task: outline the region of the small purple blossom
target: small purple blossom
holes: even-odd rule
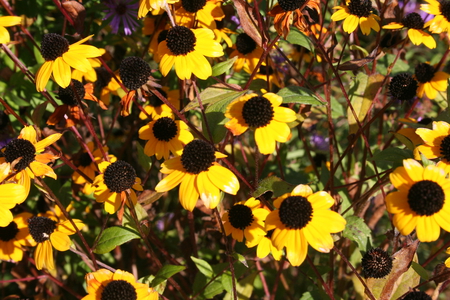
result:
[[[329,139],[328,137],[326,138],[323,136],[315,132],[310,137],[310,142],[312,146],[313,147],[317,150],[322,151],[327,151],[329,148]]]
[[[120,24],[123,23],[124,31],[125,35],[131,35],[138,25],[137,20],[137,10],[140,4],[131,0],[107,0],[103,3],[109,8],[105,11],[106,15],[103,19],[104,20],[108,19],[112,17],[110,24],[112,28],[112,34],[118,34]]]

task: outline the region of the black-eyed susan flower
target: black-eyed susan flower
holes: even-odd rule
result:
[[[282,97],[272,93],[267,93],[262,96],[252,93],[241,97],[237,100],[229,104],[226,111],[225,116],[231,120],[224,125],[235,135],[242,135],[247,129],[251,128],[255,130],[255,139],[261,153],[266,154],[271,154],[275,149],[276,141],[284,143],[288,141],[291,132],[287,123],[294,121],[296,118],[295,112],[288,108],[280,106],[283,100]]]
[[[111,214],[115,213],[125,203],[127,203],[127,194],[128,192],[134,206],[137,202],[137,197],[134,190],[143,191],[140,178],[136,177],[136,171],[131,165],[124,161],[118,160],[113,162],[103,162],[98,165],[101,174],[95,177],[93,185],[95,186],[94,196],[99,203],[104,203],[105,211]]]
[[[429,26],[429,30],[433,33],[437,33],[448,32],[450,31],[450,1],[444,0],[440,1],[434,0],[424,0],[429,4],[421,4],[420,9],[432,15],[435,15],[435,17],[427,22],[424,26]]]
[[[73,226],[69,219],[65,219],[65,218],[60,210],[55,208],[55,212],[48,211],[44,214],[40,214],[36,217],[28,218],[28,223],[29,233],[37,244],[34,254],[35,265],[38,270],[45,268],[49,270],[54,270],[53,248],[59,251],[66,251],[70,248],[71,242],[69,235],[75,234],[77,230]],[[75,225],[80,231],[85,225],[81,220],[73,219]]]
[[[96,82],[97,80],[97,74],[96,69],[102,67],[102,64],[99,58],[89,58],[86,60],[88,60],[92,68],[91,68],[86,72],[81,72],[80,70],[74,69],[72,70],[72,74],[71,78],[77,80],[81,82],[87,81],[88,82]],[[103,56],[106,52],[106,50],[102,48],[99,48],[99,49]]]
[[[41,53],[45,61],[36,74],[36,87],[38,91],[43,91],[52,74],[54,79],[58,85],[64,88],[69,86],[71,78],[71,68],[86,72],[92,68],[87,58],[98,57],[102,55],[102,51],[95,47],[90,45],[81,45],[93,36],[93,34],[71,45],[69,43],[65,38],[58,34],[52,33],[44,35],[41,47]]]
[[[21,261],[23,257],[24,247],[31,247],[36,245],[29,232],[27,220],[31,218],[33,214],[24,212],[19,214],[15,216],[11,222],[6,226],[0,228],[0,260],[17,262]]]
[[[240,242],[242,242],[245,236],[246,242],[246,246],[250,248],[255,246],[260,241],[262,237],[266,235],[265,226],[265,220],[270,211],[261,206],[260,201],[252,197],[247,200],[234,204],[228,212],[225,212],[222,218],[224,229],[227,236],[231,234],[232,238]]]
[[[93,180],[96,176],[96,172],[100,172],[99,171],[97,166],[103,161],[102,149],[96,149],[94,144],[92,141],[85,144],[88,148],[89,152],[85,151],[75,157],[74,162],[75,164],[82,173]],[[76,171],[72,174],[72,179],[75,184],[83,184],[87,182],[85,178]],[[108,155],[109,161],[115,161],[114,155]],[[103,152],[107,153],[109,149],[107,146],[103,146]]]
[[[308,25],[319,21],[320,9],[320,0],[280,0],[267,15],[274,17],[274,26],[278,34],[279,34],[286,38],[290,31],[291,24],[298,28],[299,30],[304,32],[307,31]]]
[[[298,185],[293,191],[278,198],[273,202],[276,209],[269,214],[266,219],[266,230],[274,230],[272,237],[273,244],[281,251],[286,246],[286,255],[288,259],[293,266],[299,266],[305,260],[308,250],[308,244],[318,251],[323,253],[327,253],[334,247],[334,243],[331,233],[337,233],[344,230],[346,223],[345,219],[337,213],[329,209],[335,202],[331,195],[323,191],[319,192],[313,193],[310,187],[305,185]]]
[[[363,34],[365,35],[369,35],[372,29],[377,32],[381,29],[378,22],[380,19],[377,15],[373,13],[372,2],[369,0],[348,0],[345,5],[333,7],[333,9],[337,9],[331,17],[331,21],[337,21],[344,20],[343,27],[344,31],[350,34],[356,30],[359,25]]]
[[[158,63],[160,62],[161,58],[161,56],[158,51],[158,47],[160,43],[166,39],[168,31],[168,29],[160,29],[155,32],[152,37],[149,47],[149,53],[153,54],[153,60]]]
[[[418,151],[416,159],[420,159],[420,152],[428,159],[432,159],[441,158],[445,164],[450,165],[450,125],[446,122],[442,121],[432,122],[432,129],[424,128],[420,128],[416,129],[416,134],[423,140],[423,145],[419,145],[417,148]]]
[[[24,186],[26,191],[25,197],[27,197],[30,189],[30,178],[34,178],[36,176],[48,176],[56,180],[57,176],[51,167],[46,164],[59,157],[48,153],[41,153],[49,146],[61,138],[61,133],[53,134],[37,142],[37,133],[33,126],[25,126],[21,131],[17,139],[11,140],[5,147],[0,150],[1,154],[0,159],[0,183],[14,172],[17,173],[7,181],[18,183]]]
[[[158,160],[164,157],[166,161],[171,153],[178,156],[182,153],[184,146],[194,139],[193,135],[188,130],[188,126],[182,121],[173,119],[172,115],[166,116],[163,115],[157,118],[140,128],[139,133],[139,139],[148,140],[144,148],[144,153],[149,156],[155,155]]]
[[[148,82],[152,72],[149,64],[139,57],[132,56],[126,58],[121,62],[119,70],[120,77],[124,86],[129,90],[138,90]]]
[[[396,99],[403,101],[411,100],[412,98],[416,96],[418,85],[417,81],[411,74],[407,73],[401,73],[394,76],[391,80],[389,84],[389,91],[392,96]]]
[[[222,39],[224,40],[228,47],[232,47],[233,43],[230,38],[229,35],[235,33],[235,32],[224,26],[224,21],[222,20],[220,21],[216,21],[216,25],[214,30],[213,28],[214,33],[216,37],[215,40],[220,43]]]
[[[172,4],[177,2],[180,0],[140,0],[139,3],[138,18],[142,18],[146,16],[149,11],[154,10],[158,10],[165,9],[166,4]]]
[[[282,250],[279,250],[275,247],[271,238],[274,231],[275,230],[269,230],[266,235],[261,238],[257,244],[257,250],[256,254],[258,258],[264,258],[270,254],[272,254],[273,258],[278,261],[281,259],[283,252]]]
[[[414,12],[407,15],[403,18],[401,22],[392,22],[387,25],[383,25],[383,29],[400,29],[404,27],[408,27],[408,36],[411,41],[414,45],[419,45],[423,43],[426,46],[431,49],[436,48],[436,43],[433,37],[429,34],[424,31],[424,21],[421,16],[417,13]]]
[[[440,234],[440,228],[450,232],[450,222],[448,218],[450,211],[450,181],[446,176],[444,169],[437,166],[431,165],[424,168],[420,163],[412,159],[407,159],[403,161],[403,167],[398,167],[390,175],[391,182],[397,190],[387,195],[386,200],[386,204],[388,212],[394,215],[393,220],[394,226],[399,230],[402,235],[410,235],[415,228],[419,240],[423,242],[429,242],[437,240]]]
[[[26,197],[28,196],[28,192],[24,186],[20,184],[10,183],[0,184],[0,226],[4,227],[8,225],[13,219],[13,215],[10,210],[16,206],[16,204],[19,204],[25,201]]]
[[[178,6],[175,12],[175,20],[176,24],[190,28],[194,28],[195,22],[197,22],[199,27],[202,27],[211,29],[215,29],[216,25],[215,21],[221,21],[225,16],[225,15],[221,7],[223,1],[213,0],[182,0],[174,6]]]
[[[432,300],[432,297],[425,293],[426,292],[420,291],[412,291],[407,294],[406,295],[406,296],[401,299],[403,300]]]
[[[141,111],[138,117],[143,120],[149,117],[154,119],[163,115],[169,115],[173,114],[172,109],[153,93],[144,93],[144,98],[147,104],[148,105],[144,106],[145,113]],[[180,109],[180,100],[179,89],[171,90],[167,87],[160,88],[155,89],[172,104],[176,109]]]
[[[447,72],[438,71],[432,66],[427,63],[419,63],[415,68],[415,77],[419,83],[417,91],[417,97],[423,97],[424,92],[429,99],[436,99],[438,91],[446,91],[448,86],[448,79],[450,76]]]
[[[106,269],[100,269],[95,272],[89,273],[85,276],[88,295],[82,298],[82,300],[102,300],[109,299],[132,300],[158,300],[158,293],[145,284],[137,282],[136,278],[130,273],[120,270],[116,270],[114,273]]]
[[[212,75],[212,68],[205,56],[210,57],[219,57],[224,55],[222,46],[218,42],[214,40],[214,34],[212,30],[204,28],[192,29],[182,26],[176,26],[171,28],[167,34],[166,40],[161,42],[158,47],[158,51],[161,56],[160,67],[160,71],[165,77],[175,64],[176,75],[181,79],[190,79],[192,74],[201,79],[205,80]]]
[[[8,31],[5,27],[9,27],[13,26],[20,25],[22,21],[22,18],[17,16],[0,16],[0,44],[5,44],[10,42],[10,35]]]
[[[263,55],[263,51],[251,37],[245,33],[240,33],[236,39],[235,50],[230,54],[230,58],[237,56],[237,58],[233,66],[234,72],[240,72],[244,66],[247,66],[250,73],[255,69],[258,62]]]
[[[362,275],[366,278],[383,278],[387,276],[391,271],[393,267],[393,260],[387,252],[380,248],[373,248],[365,253],[363,257],[361,262],[362,268]]]
[[[214,160],[226,157],[226,155],[216,151],[212,145],[205,141],[201,140],[193,140],[187,144],[184,148],[181,156],[170,159],[163,163],[160,172],[168,175],[159,182],[155,188],[156,192],[165,192],[171,190],[181,183],[179,191],[179,199],[182,206],[192,212],[199,198],[203,201],[206,207],[213,209],[217,206],[221,198],[220,191],[235,195],[240,187],[237,177],[229,170],[219,164]]]

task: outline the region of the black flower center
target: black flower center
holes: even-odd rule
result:
[[[21,171],[27,167],[28,167],[30,163],[34,161],[35,157],[36,149],[34,145],[30,141],[23,139],[16,139],[9,142],[5,147],[4,155],[7,163],[13,163],[16,159],[21,158],[21,159],[15,166],[15,171]]]
[[[119,193],[131,188],[135,184],[136,178],[136,173],[134,169],[131,165],[124,161],[118,160],[107,167],[104,173],[104,182],[111,192]]]
[[[92,163],[92,159],[89,153],[85,152],[80,155],[79,162],[80,166],[86,167],[90,165]]]
[[[393,77],[389,85],[389,90],[392,96],[399,100],[409,100],[413,98],[416,94],[417,89],[418,85],[417,81],[411,75],[407,73],[402,73]]]
[[[257,45],[255,41],[248,35],[246,33],[242,33],[237,36],[236,41],[236,47],[237,51],[244,55],[248,54],[252,52],[256,49]]]
[[[182,0],[182,5],[185,10],[191,13],[195,13],[204,7],[206,3],[206,0]]]
[[[412,291],[406,295],[402,300],[432,300],[432,299],[429,295],[422,291]]]
[[[215,150],[213,146],[207,142],[203,140],[193,140],[187,144],[184,148],[183,153],[181,157],[181,161],[184,168],[188,173],[197,174],[203,171],[207,171],[212,164],[215,160]]]
[[[194,32],[188,28],[183,26],[176,26],[171,28],[168,33],[166,38],[167,46],[172,53],[177,56],[181,55],[185,55],[193,51],[196,44],[196,38]]]
[[[244,107],[243,105],[242,115],[246,123],[251,127],[256,128],[263,127],[269,124],[272,119],[274,115],[274,111],[272,105],[270,101],[264,97],[260,96],[257,96],[252,98],[245,102]]]
[[[137,300],[137,295],[136,290],[133,285],[128,282],[124,280],[113,280],[106,285],[103,290],[101,294],[101,300]]]
[[[424,83],[431,81],[436,71],[433,66],[430,65],[426,63],[421,63],[415,67],[415,74],[416,78],[419,82]]]
[[[260,74],[267,75],[272,75],[274,72],[272,67],[271,66],[267,66],[261,65],[258,73]]]
[[[80,100],[84,99],[85,95],[85,90],[84,86],[80,81],[73,79],[72,80],[73,86],[69,85],[69,86],[65,88],[59,87],[58,94],[58,98],[65,104],[71,106],[76,106],[78,102],[78,100]]]
[[[117,15],[121,16],[126,14],[127,10],[127,5],[123,3],[119,3],[116,7],[115,10],[117,14]]]
[[[130,90],[136,90],[143,86],[148,80],[151,73],[151,69],[147,62],[145,62],[141,57],[132,56],[124,59],[120,64],[119,73],[125,87]]]
[[[5,227],[0,227],[0,241],[8,242],[9,241],[15,238],[16,236],[19,231],[17,224],[13,221],[12,221]]]
[[[178,129],[176,124],[175,121],[168,117],[163,117],[161,118],[160,118],[154,123],[153,128],[153,133],[156,139],[167,142],[169,141],[177,135]]]
[[[442,141],[440,145],[440,153],[442,157],[449,161],[450,161],[450,135],[448,136],[446,136]]]
[[[421,16],[417,13],[414,12],[407,15],[402,19],[402,23],[405,27],[422,30],[424,25],[424,22]]]
[[[29,230],[30,234],[34,240],[38,243],[41,243],[49,239],[51,234],[53,233],[56,228],[56,226],[57,222],[49,218],[45,217],[33,217],[28,220],[28,222]]]
[[[450,2],[445,0],[444,0],[440,2],[440,10],[442,14],[447,20],[448,21],[450,21]]]
[[[298,9],[303,7],[307,1],[308,0],[279,0],[278,2],[281,8],[285,11],[294,11]]]
[[[165,103],[153,93],[149,96],[145,98],[149,101],[149,104],[154,107],[159,107]],[[166,98],[167,98],[167,93],[163,90],[159,88],[156,88],[156,89],[160,94]]]
[[[96,89],[97,89],[100,91],[107,86],[110,82],[112,78],[112,75],[103,67],[97,67],[99,68],[95,68],[96,76],[97,74],[97,79],[94,85]]]
[[[165,40],[166,40],[168,32],[169,32],[168,30],[164,30],[160,32],[157,38],[157,40],[158,44]]]
[[[413,184],[408,193],[408,203],[411,209],[416,213],[421,216],[430,216],[440,211],[444,205],[445,199],[445,194],[441,186],[437,183],[433,181],[427,180],[423,180],[417,182]]]
[[[371,14],[372,10],[372,4],[370,0],[351,0],[348,6],[348,8],[351,14],[360,17],[367,17]]]
[[[388,275],[391,271],[393,266],[392,259],[387,252],[379,248],[375,248],[370,250],[363,256],[362,261],[362,275],[366,278],[382,278]]]
[[[301,196],[288,196],[281,204],[279,210],[279,215],[281,223],[285,225],[289,229],[301,229],[305,227],[312,219],[313,209],[309,201],[305,197]]]
[[[238,229],[243,230],[249,226],[251,225],[251,224],[254,220],[254,216],[250,207],[247,206],[242,204],[236,204],[230,209],[228,213],[229,219],[230,224],[235,228]]]
[[[41,45],[41,53],[43,57],[46,61],[52,61],[61,56],[69,50],[69,42],[65,38],[58,34],[54,33],[50,33],[44,35]]]

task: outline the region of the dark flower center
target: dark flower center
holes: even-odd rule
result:
[[[246,55],[252,52],[256,49],[257,45],[255,41],[248,35],[246,33],[242,33],[237,36],[236,41],[236,47],[237,51],[244,55]]]
[[[440,211],[444,205],[445,199],[445,194],[441,186],[437,183],[433,181],[427,180],[423,180],[417,182],[413,184],[408,193],[408,203],[411,209],[416,213],[421,216],[430,216]]]
[[[286,11],[294,11],[298,9],[303,7],[307,1],[308,0],[279,0],[278,3],[283,10]]]
[[[348,6],[348,8],[351,14],[360,17],[367,17],[371,14],[372,10],[372,4],[370,0],[351,0]]]
[[[305,227],[312,219],[313,209],[309,201],[305,197],[301,196],[288,196],[281,204],[279,210],[279,215],[281,223],[285,225],[289,229],[301,229]]]
[[[393,77],[389,85],[389,90],[392,96],[399,100],[409,100],[413,98],[416,94],[417,89],[418,85],[417,81],[411,75],[407,73],[402,73]]]
[[[388,275],[391,271],[393,266],[392,259],[387,252],[379,248],[375,248],[370,250],[363,256],[362,261],[362,275],[366,278],[382,278]]]
[[[73,79],[72,80],[73,86],[69,85],[69,86],[65,88],[59,87],[58,94],[59,99],[65,104],[71,106],[76,106],[78,102],[78,100],[80,100],[84,99],[85,95],[85,90],[84,86],[80,81]]]
[[[136,173],[134,169],[131,165],[124,161],[118,160],[107,167],[104,173],[104,182],[111,192],[119,193],[131,188],[135,184],[136,178]]]
[[[440,10],[442,14],[447,20],[448,21],[450,21],[450,2],[445,0],[444,0],[440,2]]]
[[[264,97],[260,96],[257,96],[252,98],[245,102],[244,107],[243,105],[242,115],[246,123],[251,127],[256,128],[263,127],[269,124],[272,119],[274,115],[274,111],[272,105],[270,101]]]
[[[12,221],[5,227],[0,227],[0,241],[8,242],[9,241],[15,238],[16,236],[19,231],[17,224],[13,221]]]
[[[117,14],[121,16],[126,14],[127,10],[127,5],[123,3],[120,3],[116,6],[115,10]]]
[[[214,21],[216,22],[216,28],[220,30],[224,28],[224,20],[218,20]]]
[[[174,120],[168,117],[164,117],[160,118],[154,123],[153,128],[153,133],[156,139],[167,142],[171,140],[171,139],[175,137],[178,131],[177,125]]]
[[[29,230],[30,234],[34,240],[38,243],[41,243],[49,239],[51,234],[53,233],[56,228],[56,226],[57,222],[49,218],[45,217],[33,217],[28,220],[28,222]]]
[[[406,27],[416,29],[423,29],[424,23],[424,22],[421,16],[417,13],[413,12],[405,16],[402,20],[402,24]]]
[[[424,83],[431,81],[436,71],[433,66],[430,65],[426,63],[421,63],[415,67],[415,74],[416,78],[419,82]]]
[[[61,56],[69,50],[69,42],[65,38],[58,34],[54,33],[50,33],[44,35],[41,45],[41,53],[43,57],[46,61],[52,61]]]
[[[242,204],[236,204],[229,210],[228,214],[230,223],[234,228],[238,229],[243,230],[249,226],[251,225],[251,224],[254,220],[254,216],[250,207],[247,206]]]
[[[207,171],[212,164],[215,160],[215,150],[213,146],[207,142],[203,140],[193,140],[187,144],[184,148],[183,153],[181,157],[181,161],[184,168],[188,173],[197,174],[203,171]]]
[[[80,166],[86,167],[90,165],[92,163],[92,159],[89,153],[85,152],[80,155],[79,162]]]
[[[124,280],[113,280],[106,285],[103,290],[101,294],[101,300],[137,300],[137,295],[136,290],[133,285],[128,282]]]
[[[147,62],[145,62],[141,57],[132,56],[124,59],[120,64],[119,73],[125,87],[130,90],[136,90],[143,86],[148,80],[151,73],[151,69]]]
[[[150,105],[154,107],[159,107],[165,103],[153,93],[151,95],[146,98],[147,99],[148,99]],[[166,98],[167,98],[167,93],[163,90],[159,88],[156,88],[156,89],[160,94]]]
[[[112,75],[103,67],[97,67],[99,68],[95,68],[96,76],[97,74],[97,79],[94,86],[97,89],[100,91],[107,86],[110,82],[112,78]]]
[[[206,0],[182,0],[182,5],[185,10],[191,13],[195,13],[204,7],[206,3]]]
[[[21,171],[27,167],[28,167],[30,163],[34,161],[35,157],[36,149],[34,145],[30,141],[23,139],[16,139],[9,142],[5,147],[4,155],[7,163],[13,163],[16,159],[21,158],[21,159],[15,166],[15,171]]]
[[[166,40],[168,32],[169,32],[168,30],[164,30],[160,32],[157,38],[157,40],[158,44],[165,40]]]
[[[166,38],[167,46],[172,53],[177,56],[181,55],[185,55],[193,51],[196,44],[196,38],[194,32],[188,28],[183,26],[176,26],[171,28],[168,33]]]
[[[267,75],[272,75],[274,72],[271,66],[267,66],[261,65],[258,73],[260,74]]]
[[[429,295],[422,291],[413,291],[409,293],[401,300],[432,300],[432,299]]]
[[[446,136],[442,141],[440,145],[440,153],[443,158],[449,161],[450,161],[450,135],[448,136]]]

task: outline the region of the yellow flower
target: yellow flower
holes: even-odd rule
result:
[[[175,21],[177,25],[185,26],[192,29],[197,21],[198,26],[211,29],[215,29],[216,25],[215,21],[221,21],[225,16],[221,6],[222,1],[218,0],[206,0],[205,2],[192,0],[184,0],[176,4],[180,7],[175,11]]]
[[[237,240],[238,242],[242,242],[245,236],[246,242],[246,246],[250,248],[255,246],[266,234],[264,222],[270,211],[262,207],[260,201],[252,197],[247,200],[239,202],[233,205],[231,209],[223,215],[222,219],[225,232],[227,236],[231,234],[233,239]]]
[[[24,185],[12,183],[0,184],[0,226],[4,227],[11,223],[13,219],[13,215],[10,210],[10,209],[14,208],[17,204],[24,202],[27,197],[29,192]]]
[[[120,270],[116,270],[114,273],[106,269],[100,269],[98,270],[87,274],[85,278],[87,287],[88,295],[82,298],[82,300],[97,300],[119,298],[123,299],[150,300],[158,300],[158,293],[147,285],[137,282],[134,276],[130,273]]]
[[[262,96],[252,93],[241,97],[236,101],[229,104],[226,111],[225,116],[231,120],[224,125],[235,135],[241,135],[249,128],[255,129],[255,139],[261,153],[266,154],[271,154],[275,149],[276,141],[284,143],[288,141],[291,133],[289,126],[286,124],[295,120],[296,116],[294,111],[288,108],[280,107],[282,103],[282,97],[272,93],[267,93]]]
[[[75,165],[77,165],[79,170],[80,171],[93,180],[96,176],[96,172],[99,172],[97,165],[103,161],[103,157],[101,149],[95,149],[95,144],[91,141],[86,144],[92,156],[86,151],[84,151],[79,155],[75,161]],[[72,174],[72,179],[75,184],[82,184],[87,183],[86,179],[82,176],[76,171]],[[106,153],[110,149],[105,145],[102,150]],[[108,155],[110,161],[115,159],[113,155]]]
[[[450,222],[448,218],[450,211],[450,181],[446,176],[444,169],[437,166],[431,165],[424,168],[420,163],[412,159],[403,160],[403,167],[398,167],[390,175],[391,182],[397,190],[387,195],[386,200],[386,204],[388,212],[394,215],[393,219],[393,223],[402,235],[410,235],[415,228],[419,240],[423,242],[429,242],[437,240],[440,234],[440,228],[450,232]]]
[[[188,130],[188,126],[183,122],[179,120],[173,120],[172,115],[164,116],[157,117],[157,118],[140,128],[139,133],[139,139],[148,140],[144,149],[144,153],[149,156],[155,155],[158,160],[164,157],[166,160],[169,158],[170,152],[175,155],[180,156],[185,145],[192,141],[194,137]]]
[[[93,36],[93,34],[71,45],[69,43],[65,38],[58,34],[52,33],[45,34],[41,45],[41,53],[46,62],[41,66],[36,75],[36,86],[38,91],[43,91],[52,73],[54,79],[58,85],[64,88],[69,86],[71,78],[71,67],[84,73],[93,68],[88,60],[88,58],[98,57],[102,55],[102,51],[94,46],[86,45],[81,45]]]
[[[191,212],[194,209],[198,199],[201,198],[207,208],[213,209],[217,206],[221,198],[220,191],[235,195],[239,189],[239,182],[234,174],[229,170],[215,162],[215,159],[227,157],[226,155],[215,151],[214,147],[206,141],[200,140],[193,140],[185,146],[181,156],[170,159],[164,162],[160,172],[167,175],[164,179],[159,182],[155,188],[156,192],[164,192],[172,189],[181,183],[179,191],[179,199],[183,207]]]
[[[447,72],[438,71],[432,66],[426,63],[421,63],[416,66],[415,71],[415,77],[419,84],[417,91],[417,97],[423,97],[424,92],[429,99],[436,99],[438,91],[446,91],[448,86],[448,79],[450,76]]]
[[[222,19],[221,21],[215,21],[216,23],[215,29],[213,29],[214,33],[216,37],[215,40],[220,43],[222,39],[224,40],[228,47],[232,47],[233,43],[228,35],[231,34],[236,33],[234,32],[228,28],[224,27],[224,23]]]
[[[133,167],[126,162],[119,160],[112,162],[103,162],[99,164],[100,175],[96,176],[93,184],[95,187],[94,195],[97,202],[104,203],[105,211],[111,214],[115,213],[125,203],[127,203],[127,193],[129,194],[133,204],[136,205],[137,201],[137,197],[134,190],[143,191],[140,178],[136,177],[136,173]]]
[[[266,235],[261,238],[257,245],[257,252],[256,254],[258,258],[264,258],[271,253],[274,259],[278,261],[281,259],[283,252],[282,250],[278,250],[274,245],[272,240],[271,237],[274,231],[275,230],[269,230]]]
[[[140,0],[140,3],[138,13],[138,18],[142,18],[145,17],[150,10],[156,10],[165,9],[166,2],[168,4],[172,4],[177,2],[180,0]]]
[[[340,232],[345,229],[346,222],[344,218],[335,212],[328,209],[334,205],[335,201],[329,194],[324,191],[313,193],[310,187],[305,185],[298,185],[293,191],[278,198],[273,202],[276,209],[269,214],[266,219],[266,231],[273,230],[272,239],[274,246],[279,250],[286,246],[286,254],[288,259],[293,266],[299,266],[305,260],[308,250],[308,243],[316,250],[320,252],[327,253],[335,246],[331,234]]]
[[[263,54],[263,51],[261,47],[259,47],[253,39],[245,33],[240,33],[236,39],[235,49],[230,55],[230,59],[236,56],[238,56],[234,64],[233,68],[235,72],[240,72],[244,66],[248,68],[249,73],[252,73],[259,61]]]
[[[59,208],[55,208],[55,212],[49,211],[44,214],[40,214],[36,217],[29,218],[28,223],[29,231],[32,237],[37,244],[34,255],[35,264],[37,269],[40,270],[44,268],[51,270],[55,269],[53,257],[53,247],[59,251],[66,251],[70,248],[71,242],[70,238],[67,236],[75,234],[77,230],[73,226],[71,222],[65,218]],[[85,225],[81,220],[73,219],[75,225],[80,231]]]
[[[173,115],[172,109],[154,94],[143,93],[144,98],[148,104],[144,107],[145,113],[141,111],[138,117],[143,120],[147,119],[149,116],[153,119],[157,118],[163,115]],[[170,102],[176,109],[180,110],[180,92],[178,89],[170,91],[168,87],[163,87],[161,88],[156,88],[156,90]]]
[[[424,22],[422,18],[419,14],[414,12],[409,14],[404,17],[400,23],[392,22],[387,25],[383,26],[383,29],[400,29],[404,27],[408,27],[408,36],[411,41],[414,45],[419,45],[423,43],[426,46],[431,49],[436,48],[436,43],[433,37],[429,34],[423,31],[424,27]]]
[[[445,264],[447,268],[450,268],[450,257],[446,259]],[[446,254],[450,254],[450,246],[448,249],[447,247]]]
[[[418,153],[416,159],[420,159],[420,152],[428,159],[442,158],[443,162],[450,165],[450,124],[443,121],[437,122],[432,122],[432,129],[424,128],[420,128],[416,129],[416,134],[422,139],[424,144],[417,147]]]
[[[5,44],[10,42],[10,35],[8,31],[5,27],[9,27],[21,24],[22,20],[22,18],[17,16],[1,16],[0,19],[0,44]]]
[[[369,35],[372,29],[377,32],[381,29],[378,22],[380,19],[377,15],[373,14],[372,4],[370,0],[348,0],[345,5],[333,7],[333,9],[337,9],[331,17],[331,21],[337,21],[344,20],[343,27],[344,31],[350,34],[356,30],[359,25],[363,34],[365,35]]]
[[[429,4],[421,4],[421,10],[422,10],[432,15],[436,16],[425,24],[425,28],[429,26],[431,33],[438,33],[446,32],[450,31],[450,16],[448,12],[450,7],[450,2],[446,0],[441,1],[433,0],[424,0]]]
[[[22,260],[24,251],[23,247],[31,247],[36,245],[29,232],[27,220],[33,217],[31,213],[24,212],[19,214],[15,216],[11,222],[7,225],[0,228],[0,260],[7,261],[11,261],[18,262]]]
[[[182,26],[176,26],[168,30],[166,40],[158,44],[158,52],[161,56],[160,69],[163,76],[167,75],[174,65],[177,76],[182,80],[191,78],[192,73],[200,79],[206,80],[212,73],[211,65],[205,57],[219,57],[224,55],[222,46],[218,42],[214,40],[214,34],[212,30],[204,28],[192,29]]]

